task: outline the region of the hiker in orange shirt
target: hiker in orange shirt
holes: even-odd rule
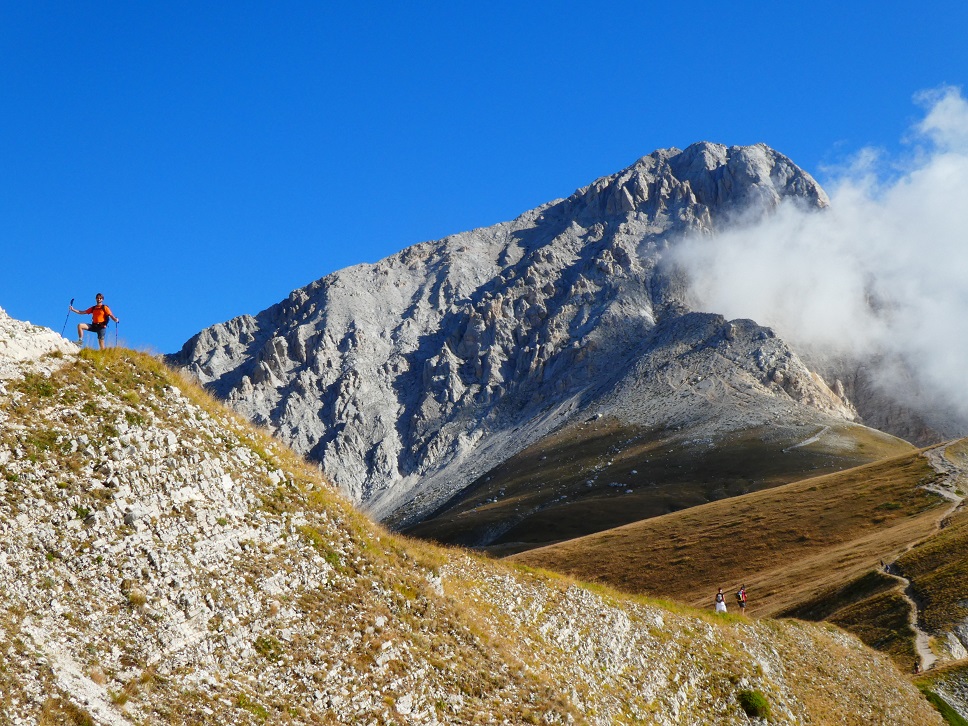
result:
[[[85,315],[89,314],[92,315],[92,323],[81,323],[77,325],[78,335],[78,345],[83,347],[83,334],[85,330],[97,333],[98,337],[99,348],[103,350],[105,348],[104,337],[104,332],[107,327],[109,318],[117,324],[119,322],[118,318],[114,316],[110,308],[103,303],[104,297],[102,293],[96,293],[96,305],[84,310],[77,310],[71,304],[70,311],[74,313]]]

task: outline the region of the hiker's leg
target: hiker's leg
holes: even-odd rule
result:
[[[78,344],[83,346],[83,335],[84,331],[88,329],[88,325],[84,323],[79,323],[77,327],[78,337]]]
[[[98,338],[98,343],[100,351],[105,349],[105,343],[103,335],[99,335]]]

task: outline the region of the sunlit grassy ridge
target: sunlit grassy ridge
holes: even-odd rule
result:
[[[914,452],[856,468],[697,507],[513,556],[512,560],[545,567],[590,580],[607,582],[628,591],[678,599],[699,606],[710,603],[718,586],[731,593],[746,583],[751,615],[779,615],[831,621],[857,634],[866,643],[890,655],[908,673],[918,659],[909,622],[912,610],[900,580],[881,571],[885,563],[911,580],[913,595],[921,609],[921,625],[930,632],[942,634],[963,622],[968,614],[968,593],[964,554],[968,549],[968,518],[961,509],[939,523],[953,502],[929,490],[942,478],[921,452]],[[946,447],[953,464],[964,464],[964,441]]]
[[[50,378],[33,376],[0,385],[0,646],[8,656],[0,667],[0,712],[51,723],[684,723],[747,724],[738,693],[760,691],[778,718],[803,723],[886,723],[940,723],[931,708],[886,660],[835,629],[794,623],[750,622],[648,601],[392,535],[354,510],[309,466],[272,438],[230,414],[205,393],[145,355],[115,349],[70,360]],[[832,659],[850,672],[827,668]]]
[[[821,586],[846,581],[878,564],[880,559],[900,552],[920,532],[929,532],[944,500],[916,486],[933,480],[937,473],[919,455],[913,454],[834,474],[715,502],[515,556],[510,559],[562,571],[587,579],[608,582],[625,590],[675,598],[699,606],[708,604],[719,585],[734,590],[745,581],[750,591],[750,611],[756,614],[769,614],[798,603]]]
[[[500,555],[562,541],[723,499],[765,489],[912,451],[911,444],[863,427],[844,423],[837,427],[797,426],[753,428],[711,438],[689,435],[664,428],[648,429],[605,418],[569,426],[537,443],[485,475],[433,517],[407,530],[414,535],[444,542],[485,547],[487,551]]]
[[[968,618],[968,511],[960,506],[952,515],[941,522],[941,530],[900,557],[897,563],[904,575],[910,579],[919,598],[925,626],[930,630],[941,631],[963,622]],[[945,457],[968,472],[968,439],[945,448]],[[968,493],[968,476],[961,483]]]
[[[901,556],[898,560],[899,568],[912,582],[921,600],[924,622],[929,629],[942,630],[964,621],[968,616],[968,536],[968,511],[959,511],[946,521],[944,529],[920,546]]]

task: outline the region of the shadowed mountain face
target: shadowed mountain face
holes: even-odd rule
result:
[[[854,418],[853,407],[815,375],[771,331],[752,323],[689,311],[681,302],[681,280],[662,264],[663,251],[685,233],[713,233],[737,218],[764,214],[785,201],[820,210],[828,201],[814,180],[785,157],[762,145],[730,148],[702,142],[685,150],[658,150],[619,173],[505,223],[414,246],[377,263],[345,269],[314,282],[256,316],[243,316],[200,332],[169,360],[187,369],[243,415],[272,428],[300,452],[319,462],[342,489],[371,513],[400,527],[419,521],[478,478],[561,427],[600,413],[637,427],[726,432],[760,427],[787,415],[815,428]]]

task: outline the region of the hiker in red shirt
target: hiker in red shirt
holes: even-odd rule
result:
[[[747,602],[747,593],[744,583],[736,594],[737,601],[740,609],[741,614],[745,615],[746,608]]]
[[[70,311],[74,313],[85,315],[89,314],[93,316],[91,323],[81,323],[77,325],[78,335],[78,345],[83,347],[83,334],[85,330],[97,333],[98,337],[99,348],[103,350],[105,348],[104,337],[104,332],[107,327],[109,318],[117,324],[119,321],[113,314],[109,307],[103,303],[104,297],[102,293],[96,293],[96,305],[84,310],[77,310],[71,304]]]

